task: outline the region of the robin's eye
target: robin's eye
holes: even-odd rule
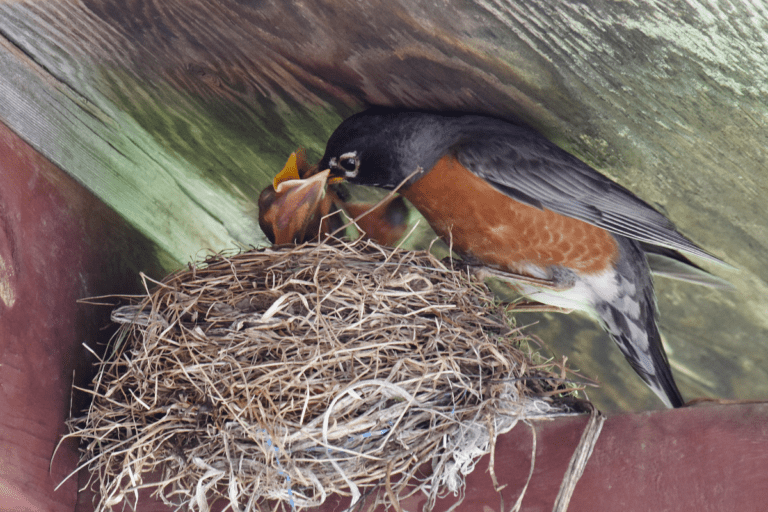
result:
[[[352,178],[357,176],[360,164],[360,160],[358,157],[356,152],[350,152],[341,155],[337,160],[335,157],[330,160],[330,166],[335,169],[341,169],[344,173],[345,177]]]

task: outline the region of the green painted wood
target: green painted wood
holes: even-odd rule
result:
[[[647,2],[521,2],[449,0],[442,2],[325,0],[310,3],[156,0],[135,3],[112,0],[61,0],[56,2],[6,1],[0,7],[0,119],[180,262],[200,257],[202,251],[263,242],[255,221],[255,196],[294,148],[304,144],[315,158],[337,122],[366,103],[470,111],[522,119],[662,210],[692,239],[741,270],[711,269],[734,283],[738,291],[732,294],[657,280],[660,310],[674,368],[686,396],[758,397],[768,395],[768,208],[764,198],[768,185],[766,168],[768,71],[767,12],[763,5]],[[579,317],[536,316],[541,334],[554,354],[567,354],[577,367],[607,383],[610,395],[591,395],[610,407],[637,408],[657,406],[598,328]]]
[[[162,147],[133,120],[109,104],[103,104],[103,109],[92,101],[102,99],[92,93],[87,101],[62,83],[53,81],[41,73],[30,73],[31,62],[16,58],[8,52],[0,52],[0,64],[6,71],[2,93],[5,100],[0,114],[6,123],[53,162],[66,170],[162,248],[172,254],[180,262],[193,258],[201,248],[226,246],[234,238],[244,232],[248,224],[230,203],[215,200],[217,194],[210,185],[185,169],[193,167]],[[228,217],[238,220],[225,227],[220,220]],[[254,237],[243,242],[255,242]]]
[[[261,113],[220,100],[210,101],[193,97],[166,84],[151,84],[126,71],[112,69],[86,55],[66,55],[58,25],[41,25],[22,17],[1,22],[6,36],[14,37],[14,41],[0,39],[0,67],[5,71],[0,78],[0,118],[43,154],[79,181],[180,263],[200,259],[206,252],[268,243],[258,228],[256,202],[260,190],[283,165],[288,154],[297,148],[297,140],[305,140],[309,150],[320,153],[320,142],[343,118],[320,107],[294,112],[284,106],[282,112],[273,105]]]

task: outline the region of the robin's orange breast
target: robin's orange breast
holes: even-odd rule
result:
[[[473,256],[487,265],[517,273],[525,273],[526,263],[545,268],[553,264],[567,267],[582,273],[602,272],[618,258],[618,247],[616,241],[608,231],[579,220],[523,204],[510,198],[464,167],[452,156],[445,156],[418,181],[402,193],[424,216],[439,235],[451,243],[457,253]]]

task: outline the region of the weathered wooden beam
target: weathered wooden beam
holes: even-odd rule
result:
[[[693,239],[742,270],[742,274],[712,269],[735,283],[739,293],[732,295],[658,281],[662,324],[685,395],[759,396],[768,389],[768,369],[749,360],[768,360],[768,347],[760,342],[768,324],[768,233],[762,220],[768,213],[760,191],[768,187],[765,94],[768,90],[763,21],[767,14],[762,6],[733,5],[728,12],[697,2],[668,6],[601,1],[584,5],[562,2],[447,1],[442,3],[327,0],[309,3],[192,2],[179,0],[122,3],[109,0],[0,3],[0,96],[0,118],[32,145],[82,183],[179,262],[193,260],[206,250],[264,242],[255,222],[255,197],[293,149],[304,144],[315,158],[338,121],[366,103],[479,112],[525,121],[662,209]],[[589,322],[553,317],[547,323],[556,353],[574,354],[569,333],[577,325],[589,356],[575,356],[581,369],[608,382],[624,363],[597,329],[584,331]],[[636,382],[611,399],[623,407],[649,407],[656,403]]]
[[[309,3],[157,0],[122,2],[111,0],[60,0],[55,2],[7,1],[0,3],[0,121],[40,153],[26,164],[10,164],[18,148],[3,155],[3,212],[29,202],[32,217],[45,210],[25,178],[54,163],[130,223],[102,234],[106,247],[123,240],[108,257],[125,265],[159,274],[210,249],[263,242],[255,221],[255,197],[292,150],[302,143],[317,158],[328,135],[342,118],[366,104],[472,111],[523,120],[663,210],[693,239],[742,270],[738,273],[713,268],[737,286],[734,295],[657,280],[662,322],[671,350],[671,361],[686,396],[762,397],[768,393],[768,223],[766,156],[768,141],[766,6],[755,4],[588,2],[505,2],[492,0],[429,2],[323,0]],[[602,334],[571,317],[546,316],[538,332],[555,353],[568,355],[586,375],[598,376],[614,394],[601,396],[608,406],[639,409],[657,403],[619,367],[625,363]],[[108,266],[101,270],[114,286],[76,288],[75,267],[91,277],[90,260],[60,269],[46,243],[60,228],[69,242],[50,245],[75,259],[79,223],[99,226],[99,202],[78,202],[79,192],[63,211],[41,217],[22,245],[29,269],[35,260],[60,271],[69,288],[41,288],[61,301],[123,284]],[[18,312],[35,304],[34,284],[27,284],[30,294],[13,316],[0,308],[0,327],[16,331],[37,318]],[[62,390],[50,383],[44,388],[54,397],[44,408],[62,410]],[[11,296],[7,282],[30,274],[1,270],[3,300]],[[46,351],[54,346],[54,327],[40,335]],[[14,422],[2,433],[3,442],[24,426]]]
[[[54,449],[67,430],[64,422],[73,412],[76,416],[89,403],[73,392],[71,385],[87,386],[93,374],[95,360],[84,344],[99,352],[114,329],[108,330],[110,307],[77,304],[79,299],[107,294],[141,292],[138,269],[159,275],[172,259],[166,254],[152,250],[150,242],[83,187],[49,162],[0,122],[0,447],[0,510],[71,512],[75,506],[78,490],[76,476],[54,492],[60,482],[78,466],[78,444],[73,440],[63,443],[53,460]]]

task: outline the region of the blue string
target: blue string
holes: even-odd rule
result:
[[[359,437],[364,438],[369,438],[373,436],[374,435],[384,435],[389,432],[390,428],[385,428],[378,431],[363,433],[365,434],[360,434]],[[350,436],[348,440],[348,442],[350,442],[354,440],[354,439],[359,436]],[[391,420],[389,424],[392,424]]]
[[[266,429],[262,429],[262,431],[265,435],[267,440],[267,447],[273,447],[275,454],[275,460],[277,464],[278,468],[278,476],[285,476],[287,484],[287,493],[289,497],[289,503],[292,509],[295,510],[295,503],[293,497],[293,493],[291,485],[291,478],[289,474],[283,470],[279,455],[279,448],[277,445],[273,445],[272,441],[267,432]]]

